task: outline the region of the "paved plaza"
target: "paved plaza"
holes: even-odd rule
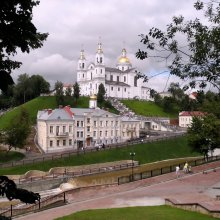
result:
[[[116,185],[108,187],[103,187],[95,190],[90,188],[78,191],[72,194],[67,196],[68,204],[64,206],[53,209],[51,209],[21,217],[16,219],[24,220],[35,219],[33,218],[40,219],[49,220],[83,210],[94,209],[111,208],[118,207],[164,205],[165,203],[165,198],[175,199],[176,201],[185,203],[189,202],[190,203],[194,202],[201,203],[212,210],[220,210],[220,201],[216,199],[216,195],[220,195],[220,162],[215,162],[204,165],[193,168],[193,174],[185,174],[181,171],[181,177],[177,180],[175,173],[171,173],[135,182],[118,186]]]

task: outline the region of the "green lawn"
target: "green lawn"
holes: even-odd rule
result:
[[[190,147],[187,144],[186,137],[179,137],[181,138],[171,139],[173,140],[155,142],[147,144],[140,144],[127,147],[123,148],[119,148],[110,150],[96,152],[77,155],[74,155],[68,158],[59,159],[51,161],[39,162],[39,163],[22,166],[18,166],[9,168],[5,168],[0,170],[0,175],[19,174],[23,174],[29,170],[36,170],[48,171],[52,167],[66,166],[70,166],[88,164],[107,162],[130,159],[129,153],[134,150],[136,154],[134,159],[138,161],[142,164],[168,159],[185,157],[189,157],[198,156],[199,154],[191,151]]]
[[[210,216],[198,213],[175,208],[163,205],[164,206],[158,206],[136,207],[122,208],[106,209],[90,210],[78,212],[70,215],[59,218],[56,219],[58,220],[135,220],[133,219],[142,220],[210,220],[217,219]]]
[[[130,100],[121,100],[122,103],[126,105],[126,106],[137,114],[140,115],[152,117],[164,117],[177,118],[178,116],[178,114],[171,114],[165,113],[161,107],[157,106],[154,102],[148,101]]]

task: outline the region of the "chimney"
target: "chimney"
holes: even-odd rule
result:
[[[52,109],[47,109],[48,115],[52,113]]]

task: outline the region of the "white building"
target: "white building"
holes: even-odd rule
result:
[[[183,111],[179,113],[179,126],[182,127],[186,128],[191,126],[193,117],[201,117],[205,116],[205,113],[204,112],[196,111]]]
[[[105,59],[104,54],[101,43],[98,43],[98,48],[95,57],[95,62],[88,63],[85,57],[84,50],[81,50],[80,57],[78,61],[77,74],[77,81],[80,86],[80,93],[87,96],[98,93],[98,88],[101,83],[103,84],[106,90],[106,97],[127,98],[137,98],[146,100],[150,100],[150,90],[145,83],[142,78],[138,79],[137,75],[138,73],[137,69],[132,67],[132,65],[126,54],[126,49],[122,49],[122,53],[117,62],[116,67],[107,67],[105,63]]]
[[[37,137],[38,145],[46,152],[65,151],[63,150],[77,149],[96,146],[98,144],[109,144],[123,142],[129,139],[139,137],[140,123],[141,121],[122,117],[118,115],[96,108],[70,108],[69,106],[65,106],[54,110],[50,109],[39,111],[37,117]],[[92,102],[89,104],[94,105],[94,103]]]

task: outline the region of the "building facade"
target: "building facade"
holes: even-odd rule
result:
[[[185,128],[186,128],[191,126],[193,117],[201,117],[205,116],[205,113],[204,112],[196,111],[183,111],[179,113],[179,126]]]
[[[132,138],[138,138],[140,129],[140,121],[122,117],[112,113],[96,108],[70,108],[69,106],[65,106],[54,110],[50,109],[39,111],[37,117],[37,138],[38,144],[44,152],[50,152],[81,149],[83,148],[94,147],[101,144],[110,144],[124,142]]]
[[[98,88],[101,83],[104,85],[106,92],[107,97],[123,98],[127,99],[128,98],[137,98],[145,100],[150,100],[150,90],[142,78],[138,78],[138,71],[136,68],[132,68],[132,65],[126,54],[126,49],[123,49],[121,55],[118,60],[116,67],[107,67],[105,64],[105,59],[104,54],[101,43],[99,43],[97,51],[95,55],[95,61],[88,64],[84,54],[84,50],[81,50],[80,57],[78,61],[77,74],[77,81],[80,86],[80,91],[81,95],[89,96],[98,93]]]

